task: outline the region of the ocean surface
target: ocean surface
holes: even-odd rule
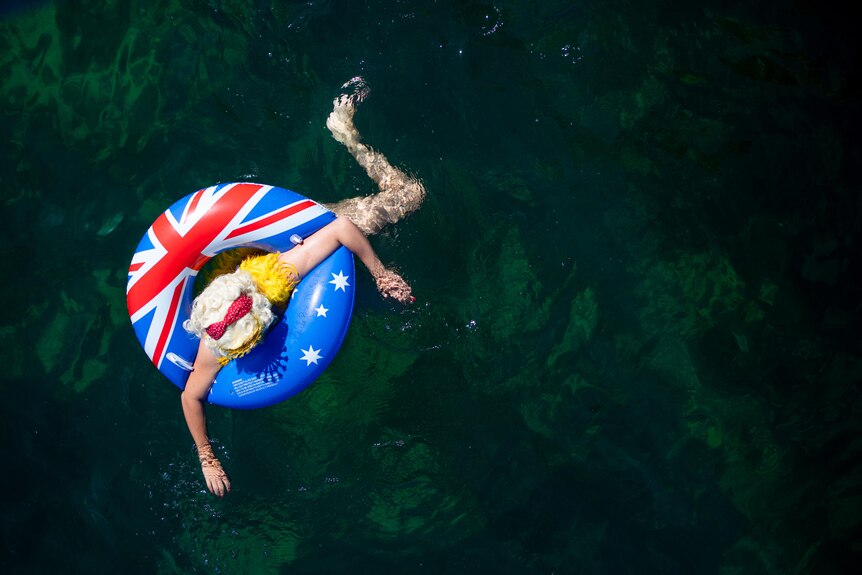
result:
[[[849,573],[862,559],[862,365],[860,287],[862,224],[859,36],[850,14],[818,2],[548,1],[66,1],[5,3],[0,13],[0,178],[3,216],[0,245],[6,265],[0,290],[2,573],[262,573],[716,574],[729,575]],[[371,240],[383,260],[409,279],[419,300],[407,308],[381,300],[366,270],[358,271],[355,317],[339,356],[314,386],[276,407],[251,411],[209,410],[210,431],[234,488],[223,501],[207,494],[175,389],[149,362],[133,335],[124,303],[130,255],[150,223],[177,198],[221,181],[265,181],[327,203],[375,192],[374,185],[323,125],[342,83],[359,74],[372,89],[355,118],[365,141],[425,184],[429,197],[420,211]]]

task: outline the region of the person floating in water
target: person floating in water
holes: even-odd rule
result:
[[[421,182],[392,166],[383,155],[362,143],[353,121],[356,107],[368,94],[368,88],[361,78],[355,77],[341,87],[347,92],[335,99],[326,126],[337,141],[343,144],[378,187],[378,193],[365,197],[352,198],[327,206],[337,215],[336,219],[287,252],[257,255],[244,260],[235,271],[217,276],[194,300],[190,317],[183,327],[201,339],[192,371],[181,395],[184,418],[195,443],[207,489],[220,497],[230,491],[231,484],[209,441],[205,415],[206,398],[221,367],[233,359],[243,356],[257,345],[274,319],[273,306],[287,306],[294,285],[341,246],[347,247],[368,269],[382,295],[405,304],[414,300],[410,286],[400,275],[382,264],[366,237],[416,211],[425,199],[425,189]]]

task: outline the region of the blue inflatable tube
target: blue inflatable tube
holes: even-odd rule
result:
[[[291,235],[307,237],[335,219],[335,215],[319,204],[291,191],[276,187],[249,183],[228,183],[200,190],[180,200],[158,217],[141,240],[131,262],[127,286],[127,305],[136,336],[153,363],[172,383],[183,390],[196,355],[200,340],[184,331],[181,324],[189,317],[197,272],[211,258],[224,250],[245,247],[284,252],[292,248]],[[298,285],[284,314],[252,352],[222,368],[216,378],[208,398],[211,403],[228,407],[246,409],[268,406],[284,400],[303,390],[316,379],[335,357],[349,327],[354,303],[354,265],[352,253],[342,247],[309,273]]]

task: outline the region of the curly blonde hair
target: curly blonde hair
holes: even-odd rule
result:
[[[243,270],[239,270],[232,273],[221,275],[213,280],[194,300],[190,316],[183,324],[185,330],[199,337],[209,349],[211,349],[223,364],[248,352],[257,344],[266,330],[274,320],[271,303],[259,290],[251,274]],[[219,340],[215,340],[207,334],[206,327],[223,320],[231,304],[243,294],[252,298],[252,310],[229,326]]]

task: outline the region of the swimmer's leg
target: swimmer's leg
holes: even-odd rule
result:
[[[334,139],[342,143],[374,182],[378,185],[379,193],[370,196],[347,199],[327,207],[339,215],[347,217],[366,234],[378,233],[385,225],[395,223],[414,212],[421,206],[426,194],[424,186],[416,179],[409,176],[389,163],[385,156],[362,143],[353,121],[356,105],[368,95],[368,88],[363,80],[357,76],[341,87],[352,92],[336,98],[333,103],[333,110],[327,120],[326,124]]]

